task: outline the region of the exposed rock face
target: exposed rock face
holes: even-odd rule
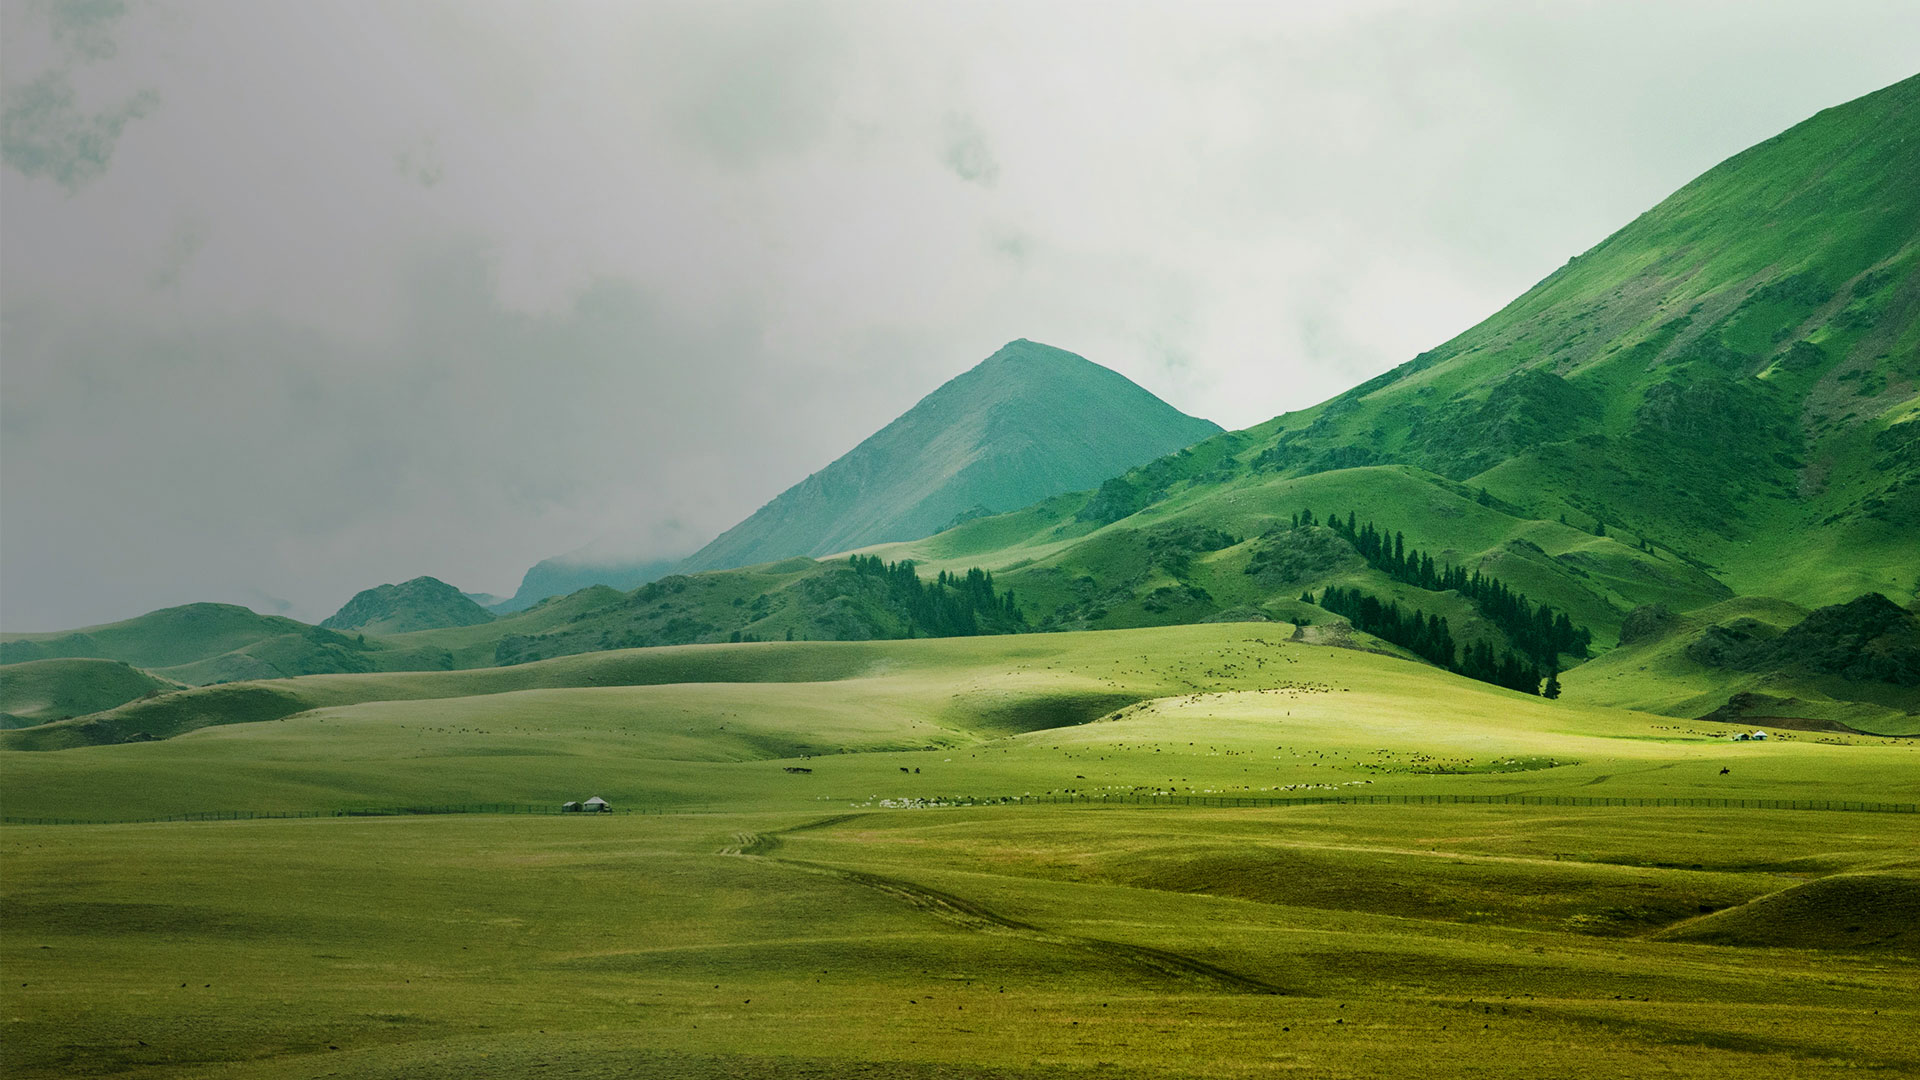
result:
[[[1663,604],[1652,604],[1635,608],[1623,621],[1619,634],[1619,644],[1623,646],[1663,636],[1673,625],[1675,615]]]
[[[1739,618],[1728,623],[1707,628],[1684,650],[1687,658],[1708,666],[1744,670],[1755,670],[1766,665],[1777,633],[1773,627],[1752,618]]]

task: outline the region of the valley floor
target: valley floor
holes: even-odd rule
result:
[[[1914,740],[1788,732],[1764,743],[1734,743],[1720,726],[1524,696],[1385,656],[1290,642],[1284,627],[1214,626],[1018,638],[638,650],[489,673],[324,677],[166,696],[167,716],[213,723],[153,741],[0,752],[8,817],[129,819],[218,810],[329,814],[354,808],[502,802],[547,806],[599,793],[630,814],[397,816],[0,827],[0,959],[8,1077],[902,1077],[932,1080],[1271,1076],[1804,1076],[1830,1070],[1920,1072],[1920,813],[1753,809],[1758,799],[1912,807],[1920,798]],[[1109,802],[1157,795],[1201,800],[1366,795],[1614,800],[1615,805],[1338,805],[1242,808]],[[1681,798],[1730,800],[1726,807],[1626,805]],[[238,699],[251,722],[219,722],[219,707]],[[951,806],[1013,796],[1027,805]]]
[[[1920,817],[1812,812],[1333,806],[1279,810],[1017,808],[799,814],[357,819],[5,829],[7,1074],[12,1076],[1088,1077],[1372,1076],[1804,1076],[1835,1069],[1911,1076],[1919,1067]]]

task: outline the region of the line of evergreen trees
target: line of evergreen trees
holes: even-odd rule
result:
[[[997,594],[990,572],[971,567],[964,575],[941,571],[931,583],[920,578],[911,559],[889,564],[877,556],[852,555],[849,565],[860,576],[878,578],[884,583],[888,599],[906,613],[909,636],[942,637],[1011,633],[1026,629],[1026,622],[1018,607],[1012,590]]]
[[[1470,643],[1455,660],[1456,646],[1445,618],[1402,609],[1396,601],[1382,601],[1356,588],[1327,586],[1317,601],[1309,590],[1300,599],[1346,617],[1357,629],[1406,648],[1444,668],[1468,677],[1531,694],[1541,693],[1541,672],[1533,660],[1509,649],[1497,651],[1487,643]],[[1550,684],[1557,691],[1557,673]]]
[[[1352,544],[1370,565],[1398,581],[1431,591],[1457,591],[1470,600],[1479,612],[1503,632],[1515,650],[1542,668],[1555,669],[1562,653],[1585,658],[1590,655],[1591,633],[1587,628],[1573,625],[1569,616],[1544,604],[1536,604],[1498,579],[1475,570],[1436,563],[1432,556],[1406,546],[1403,532],[1387,533],[1370,522],[1358,525],[1351,510],[1344,519],[1332,514],[1324,523]],[[1318,524],[1310,510],[1294,516],[1294,527]]]
[[[1329,585],[1316,602],[1309,591],[1301,599],[1348,618],[1357,629],[1402,646],[1440,666],[1452,670],[1456,668],[1456,645],[1445,617],[1428,615],[1417,610],[1405,611],[1394,601],[1382,602],[1356,588],[1344,588]]]

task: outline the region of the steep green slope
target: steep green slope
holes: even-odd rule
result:
[[[1920,76],[1820,115],[1719,165],[1468,332],[1332,401],[1253,429],[1237,463],[1255,472],[1294,476],[1362,463],[1407,463],[1484,490],[1526,515],[1621,531],[1698,562],[1738,592],[1781,596],[1809,606],[1842,601],[1870,590],[1910,598],[1920,577],[1920,396],[1920,140]]]
[[[335,614],[319,624],[324,629],[388,634],[403,633],[420,630],[473,625],[492,621],[493,615],[454,587],[430,576],[422,576],[397,585],[385,584],[358,593]]]
[[[0,666],[0,727],[13,728],[31,726],[99,712],[151,694],[177,689],[177,685],[116,661],[88,659],[49,659]]]
[[[1408,589],[1325,538],[1288,536],[1295,514],[1358,514],[1444,562],[1494,577],[1588,626],[1604,650],[1634,608],[1655,603],[1685,613],[1742,595],[1779,597],[1803,608],[1840,603],[1876,591],[1907,605],[1920,587],[1920,182],[1920,76],[1821,115],[1718,166],[1467,333],[1324,404],[1192,446],[1078,493],[876,551],[938,569],[978,563],[1019,594],[1030,621],[1042,627],[1114,627],[1222,617],[1313,617],[1298,602],[1303,591],[1338,584],[1446,617],[1463,636],[1486,635],[1461,597]]]
[[[1217,425],[1182,414],[1122,376],[1071,353],[1022,339],[1012,342],[974,368],[948,382],[849,453],[786,492],[686,560],[680,570],[697,571],[752,565],[798,555],[817,556],[877,543],[925,536],[965,518],[1013,510],[1054,494],[1086,488],[1125,469],[1220,432]]]
[[[1019,596],[1029,622],[1043,629],[1162,625],[1211,618],[1332,618],[1298,601],[1302,592],[1339,584],[1445,616],[1467,640],[1500,641],[1501,635],[1460,594],[1414,588],[1367,564],[1354,547],[1325,528],[1295,529],[1291,522],[1301,511],[1373,522],[1441,562],[1491,576],[1592,630],[1601,646],[1610,645],[1624,614],[1646,603],[1692,608],[1726,599],[1730,592],[1704,570],[1667,551],[1640,551],[1628,537],[1601,537],[1560,522],[1531,519],[1444,478],[1405,466],[1370,466],[1291,477],[1232,475],[1219,479],[1222,460],[1231,467],[1232,440],[1222,438],[1128,475],[1143,482],[1147,506],[1103,524],[1110,489],[1058,499],[1016,514],[974,522],[926,540],[877,548],[891,558],[916,558],[930,571],[978,563]]]

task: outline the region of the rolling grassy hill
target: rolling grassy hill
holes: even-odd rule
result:
[[[0,666],[0,727],[11,728],[34,726],[107,710],[147,695],[178,689],[178,685],[115,661],[91,659],[48,659]]]
[[[1734,702],[1725,719],[1748,718],[1758,726],[1804,725],[1811,730],[1858,730],[1889,734],[1920,734],[1920,697],[1913,685],[1884,679],[1847,678],[1800,663],[1796,652],[1757,664],[1742,664],[1727,653],[1730,643],[1776,642],[1796,628],[1806,626],[1811,613],[1786,601],[1744,596],[1682,615],[1661,611],[1638,612],[1621,647],[1566,674],[1567,694],[1573,699],[1626,708],[1656,708],[1681,715],[1704,716]],[[1858,658],[1868,652],[1859,643],[1843,640],[1826,643]],[[1911,616],[1902,614],[1908,626],[1907,656],[1913,656]]]
[[[1291,626],[1210,625],[1113,632],[869,642],[770,643],[628,650],[476,671],[317,676],[184,690],[81,719],[0,734],[10,815],[63,815],[76,783],[109,797],[116,817],[140,817],[226,809],[305,810],[448,802],[557,802],[596,793],[627,806],[800,807],[890,799],[1024,794],[1549,793],[1634,797],[1849,798],[1896,801],[1920,800],[1914,745],[1867,736],[1808,733],[1766,745],[1729,744],[1733,729],[1516,694],[1377,652],[1294,642]],[[810,775],[784,771],[806,758]]]
[[[403,643],[397,646],[367,640],[363,633],[341,633],[278,616],[265,616],[235,605],[202,603],[164,609],[123,621],[69,632],[0,635],[0,659],[9,664],[56,658],[88,658],[121,661],[173,682],[200,685],[243,680],[283,678],[308,674],[446,668],[453,662],[444,649]]]

